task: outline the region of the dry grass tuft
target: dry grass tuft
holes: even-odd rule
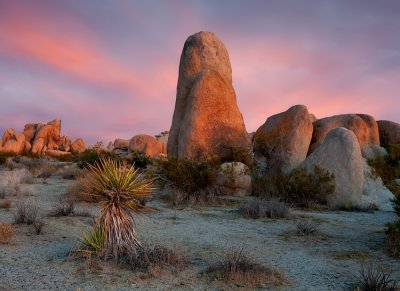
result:
[[[15,233],[15,229],[11,224],[0,222],[0,243],[2,244],[6,244],[10,243],[12,237],[13,237]]]
[[[42,230],[45,224],[43,220],[36,220],[33,224],[34,230],[35,228],[35,232],[38,236],[39,235],[42,233]]]
[[[59,171],[63,179],[71,180],[75,180],[79,178],[79,177],[83,177],[85,172],[84,170],[74,166],[69,166],[71,167],[67,167]]]
[[[61,216],[68,216],[72,214],[74,214],[75,205],[74,201],[69,198],[69,197],[65,195],[60,197],[58,202],[57,203],[53,205],[53,210],[50,214],[50,216],[60,217]]]
[[[17,212],[14,216],[14,223],[17,224],[25,224],[29,225],[34,224],[37,220],[37,216],[39,211],[39,207],[37,205],[33,204],[30,202],[25,203],[21,201],[17,203]]]
[[[301,220],[303,221],[299,221],[296,225],[297,229],[297,234],[308,236],[317,234],[318,228],[318,224],[314,222],[306,220]]]
[[[396,281],[390,277],[393,275],[388,271],[379,266],[372,265],[371,263],[367,265],[362,265],[357,278],[357,283],[356,290],[367,291],[383,291],[396,290]]]
[[[205,275],[209,277],[211,280],[218,281],[223,281],[227,283],[231,283],[237,286],[248,288],[262,288],[281,285],[286,282],[285,276],[283,271],[277,271],[267,267],[259,263],[247,253],[243,247],[239,248],[232,248],[225,251],[224,256],[216,263],[212,265],[206,270]]]
[[[270,218],[286,218],[289,214],[289,210],[285,203],[281,201],[277,198],[273,198],[269,200],[265,200],[257,198],[252,199],[247,201],[242,204],[239,208],[239,213],[243,216],[247,218],[252,218],[254,219],[267,217]]]

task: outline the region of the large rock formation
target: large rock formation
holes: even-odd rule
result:
[[[40,128],[35,134],[32,146],[31,152],[34,154],[38,154],[42,153],[45,147],[48,149],[58,149],[60,142],[61,120],[55,119]]]
[[[269,117],[266,121],[255,133],[253,146],[255,155],[254,157],[257,165],[268,172],[280,172],[287,173],[294,169],[306,158],[312,135],[313,127],[307,107],[302,105],[297,105],[290,108],[286,111]]]
[[[381,149],[379,147],[379,135],[378,126],[374,118],[371,116],[363,114],[343,114],[316,120],[313,124],[314,129],[311,143],[309,153],[312,153],[323,141],[329,132],[334,128],[343,127],[348,129],[354,132],[361,148],[364,157],[369,158],[374,158],[374,155],[380,155],[386,153]]]
[[[129,153],[135,152],[139,152],[144,154],[146,156],[156,158],[154,157],[158,157],[161,155],[165,155],[165,146],[163,149],[163,144],[154,137],[149,135],[141,134],[142,135],[137,135],[132,138],[129,143]]]
[[[232,72],[228,53],[222,42],[212,32],[199,32],[189,37],[186,41],[181,55],[175,107],[172,124],[168,141],[168,156],[182,158],[189,158],[195,160],[202,160],[212,158],[219,158],[223,160],[236,160],[239,153],[248,159],[251,152],[251,144],[246,131],[242,116],[237,106],[235,92],[232,86]]]
[[[29,123],[25,125],[23,133],[19,134],[12,129],[8,129],[4,134],[0,146],[0,152],[9,152],[17,154],[26,153],[31,153],[39,155],[47,155],[55,157],[60,157],[71,151],[77,153],[84,151],[86,147],[82,139],[79,139],[73,143],[71,143],[71,139],[67,136],[60,136],[61,128],[61,120],[56,119],[46,124],[40,123]]]
[[[380,137],[385,140],[381,140],[381,143],[390,144],[400,144],[400,124],[391,121],[383,120],[379,120],[381,121],[377,121]]]
[[[19,134],[14,131],[14,129],[8,128],[3,135],[2,140],[0,146],[0,151],[3,152],[11,153],[16,154],[20,154],[24,151],[25,145],[25,138],[24,134]]]
[[[362,196],[364,184],[363,160],[359,143],[356,136],[353,131],[343,128],[335,128],[327,134],[322,144],[312,153],[305,160],[299,167],[305,167],[308,171],[312,171],[315,164],[335,175],[335,189],[333,194],[326,198],[328,205],[332,207],[351,206],[360,206],[362,200]]]

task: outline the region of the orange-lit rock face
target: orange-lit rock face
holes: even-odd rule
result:
[[[24,134],[20,134],[16,133],[13,129],[9,128],[11,129],[7,129],[3,135],[2,140],[0,144],[0,151],[9,153],[20,154],[24,151],[25,145],[25,138]]]
[[[185,43],[181,56],[175,108],[172,124],[168,141],[168,156],[182,158],[189,158],[195,160],[201,160],[209,158],[219,158],[223,160],[234,160],[233,149],[246,153],[250,152],[251,144],[246,132],[242,116],[237,106],[235,92],[232,85],[231,67],[228,54],[224,45],[212,32],[200,32],[189,37]]]
[[[141,134],[143,135],[137,135],[130,140],[129,145],[129,152],[134,152],[136,151],[142,153],[146,156],[151,157],[157,157],[161,154],[165,154],[165,152],[163,152],[163,144],[154,137],[149,135]]]
[[[367,148],[372,146],[379,145],[379,135],[378,126],[374,118],[371,116],[363,114],[343,114],[316,120],[313,124],[314,130],[312,139],[309,151],[309,153],[313,152],[323,141],[328,133],[330,131],[335,128],[342,127],[346,128],[354,132],[361,147],[362,148]]]
[[[86,150],[86,146],[84,142],[81,138],[78,138],[71,144],[70,148],[71,152],[76,153],[81,153],[85,151]]]
[[[58,149],[60,142],[61,120],[56,119],[50,122],[43,126],[35,133],[34,140],[32,144],[32,148],[31,150],[33,154],[40,154],[43,150],[45,146],[49,149]]]
[[[256,132],[254,136],[254,145],[255,159],[265,157],[265,167],[268,172],[273,172],[280,171],[287,173],[296,167],[306,158],[313,131],[313,127],[307,107],[302,105],[291,106],[287,111],[269,117],[266,121]]]

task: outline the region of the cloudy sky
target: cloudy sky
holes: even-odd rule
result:
[[[305,104],[318,118],[343,113],[368,113],[378,118],[400,122],[400,1],[394,0],[250,0],[246,1],[222,0],[187,1],[183,0],[122,0],[118,1],[104,0],[0,0],[0,132],[11,126],[20,132],[27,122],[46,122],[56,118],[62,119],[62,133],[74,138],[83,137],[90,145],[99,140],[107,142],[116,138],[129,138],[140,133],[156,134],[170,128],[174,106],[180,54],[185,40],[189,35],[202,30],[215,32],[225,44],[230,54],[233,72],[233,80],[239,106],[248,131],[254,131],[271,115],[285,110],[294,104]]]

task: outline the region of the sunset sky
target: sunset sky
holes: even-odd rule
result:
[[[170,128],[174,106],[180,54],[185,40],[190,35],[202,30],[215,32],[224,43],[230,55],[233,72],[233,84],[236,91],[238,103],[248,131],[254,131],[271,115],[285,110],[294,104],[305,104],[318,118],[343,113],[364,113],[373,115],[377,119],[387,119],[400,123],[400,0],[350,0],[251,0],[247,1],[221,0],[198,1],[170,0],[117,1],[105,0],[0,0],[0,127],[1,135],[8,126],[22,132],[24,124],[30,122],[46,122],[59,117],[62,121],[62,133],[74,138],[81,137],[90,145],[100,139],[106,143],[117,138],[130,138],[139,133],[156,134]]]

